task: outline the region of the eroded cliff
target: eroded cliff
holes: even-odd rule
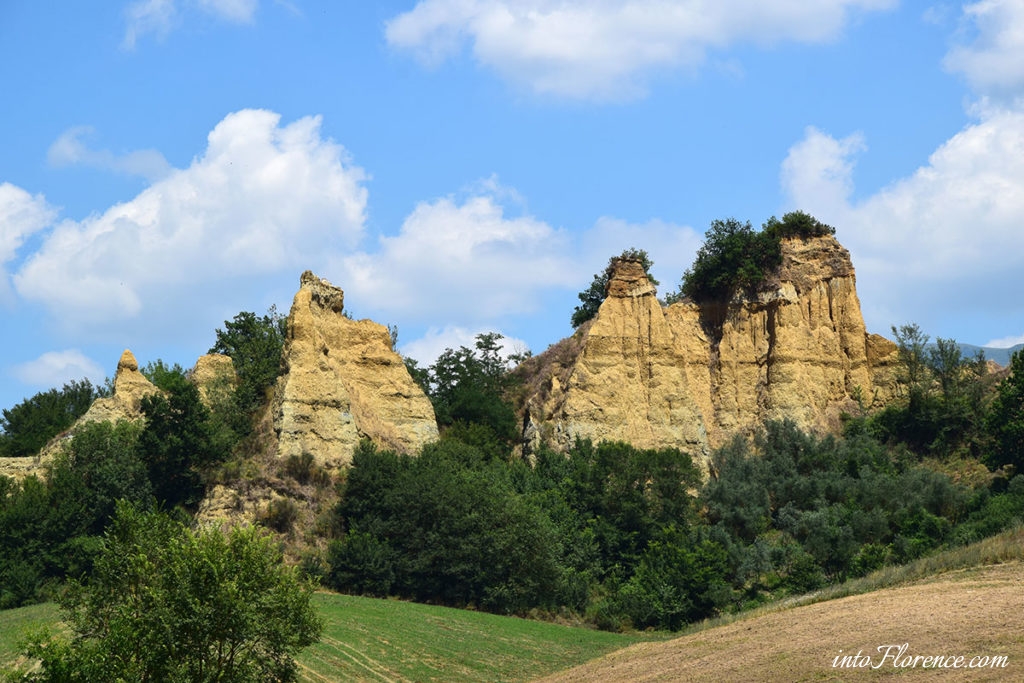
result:
[[[389,332],[385,327],[369,320],[352,320],[344,316],[344,292],[308,271],[303,274],[288,317],[288,331],[283,356],[283,371],[275,390],[273,410],[274,427],[278,440],[278,453],[282,457],[310,452],[322,466],[332,469],[347,465],[361,438],[367,437],[380,446],[403,452],[415,452],[424,444],[437,438],[438,432],[433,408],[423,392],[410,376],[402,359],[392,348]]]
[[[838,430],[842,413],[885,402],[894,391],[895,344],[865,331],[849,253],[832,236],[782,240],[782,264],[768,285],[756,295],[714,304],[679,303],[661,307],[639,261],[619,261],[609,281],[607,297],[594,320],[579,329],[571,342],[557,345],[524,368],[530,389],[522,407],[526,440],[535,444],[542,438],[564,449],[578,436],[598,440],[623,440],[641,447],[677,446],[704,460],[709,450],[738,433],[748,433],[766,419],[791,419],[803,429],[822,431]]]

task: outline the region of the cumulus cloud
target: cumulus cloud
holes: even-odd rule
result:
[[[42,195],[34,196],[20,188],[6,182],[0,184],[0,303],[11,303],[12,293],[6,268],[7,264],[14,259],[19,248],[28,237],[49,225],[56,215],[56,211],[48,206]]]
[[[1024,52],[1024,5],[1018,0],[983,0],[963,6],[962,33],[970,39],[953,47],[944,60],[945,67],[954,72],[961,73],[976,91],[984,95],[1019,97],[1024,89],[1024,61],[1021,57]]]
[[[26,385],[42,387],[59,387],[72,380],[87,378],[95,384],[101,384],[104,379],[104,373],[100,365],[75,348],[61,351],[52,351],[44,353],[36,359],[14,366],[11,373]]]
[[[98,150],[90,149],[81,138],[92,135],[95,131],[90,126],[75,126],[65,131],[51,145],[48,151],[47,158],[50,165],[57,167],[76,165],[83,165],[133,175],[138,175],[150,180],[157,180],[167,175],[172,169],[162,154],[155,150],[138,150],[119,155],[103,149]]]
[[[400,346],[400,352],[405,356],[415,359],[421,367],[429,367],[447,348],[456,349],[463,346],[471,349],[475,348],[476,336],[482,333],[496,331],[492,329],[478,328],[471,329],[458,326],[448,326],[443,328],[432,327],[420,338]],[[504,337],[500,342],[500,350],[502,357],[507,359],[510,355],[524,353],[528,348],[527,344],[518,338]]]
[[[65,220],[52,228],[39,250],[26,260],[13,279],[20,296],[44,303],[58,320],[70,327],[100,326],[110,321],[138,318],[144,307],[149,317],[160,317],[160,307],[184,292],[243,286],[254,278],[286,271],[295,272],[324,263],[326,253],[355,247],[363,232],[367,197],[364,171],[352,164],[342,146],[320,136],[320,117],[307,117],[283,126],[277,113],[260,110],[244,110],[227,116],[210,132],[206,151],[187,168],[176,170],[150,186],[134,198],[81,221]]]
[[[391,46],[411,51],[427,65],[437,64],[461,51],[470,42],[475,60],[535,92],[576,98],[619,99],[642,95],[646,78],[659,69],[698,68],[709,50],[724,49],[739,43],[766,45],[788,41],[812,43],[834,39],[855,13],[888,9],[896,4],[895,0],[819,0],[815,2],[763,2],[759,0],[690,0],[679,2],[655,0],[420,0],[413,9],[395,17],[386,24],[386,38]]]
[[[181,13],[175,0],[137,0],[128,5],[125,11],[126,19],[126,30],[122,45],[126,50],[134,49],[139,39],[147,34],[155,34],[159,40],[167,36],[180,20]],[[241,24],[253,22],[258,5],[258,0],[192,0],[185,5],[196,8],[201,12],[229,22]]]
[[[941,326],[940,319],[922,320],[921,315],[999,318],[1024,311],[1015,287],[1010,286],[1024,269],[1024,232],[1020,229],[1024,210],[1024,111],[988,110],[980,121],[967,126],[933,153],[924,167],[859,202],[851,200],[853,160],[863,147],[857,135],[840,141],[812,128],[792,149],[783,165],[782,183],[794,206],[807,210],[839,229],[839,237],[852,251],[858,271],[858,286],[870,327],[883,331],[890,325],[914,320],[926,328]]]
[[[381,237],[376,253],[360,253],[343,259],[339,266],[344,273],[345,289],[358,301],[370,301],[375,308],[413,321],[430,322],[449,315],[478,322],[537,310],[543,290],[567,286],[574,281],[568,234],[528,215],[506,217],[505,208],[493,194],[479,194],[459,200],[450,196],[419,204],[404,221],[398,235]]]
[[[1010,348],[1019,345],[1024,344],[1024,334],[1012,336],[991,340],[984,344],[985,347],[998,348]]]

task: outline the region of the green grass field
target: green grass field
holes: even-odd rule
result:
[[[43,627],[53,627],[58,621],[60,617],[59,610],[52,602],[20,608],[0,611],[0,672],[6,672],[19,659],[20,648],[28,633]]]
[[[642,640],[663,639],[670,634],[613,634],[589,629],[406,602],[320,593],[313,600],[326,625],[321,642],[303,651],[298,658],[302,680],[313,683],[351,681],[524,681],[564,669]],[[18,660],[19,644],[30,630],[57,624],[60,614],[55,604],[43,604],[0,612],[0,671],[8,671]]]
[[[304,679],[312,682],[335,681],[524,681],[563,669],[652,636],[615,634],[542,622],[391,600],[378,600],[322,593],[315,596],[317,607],[325,622],[324,636],[320,643],[305,650],[298,659]]]

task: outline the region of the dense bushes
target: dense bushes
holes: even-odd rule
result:
[[[108,389],[95,387],[86,379],[68,382],[59,390],[55,388],[38,393],[9,409],[4,409],[0,418],[0,457],[15,457],[34,456],[53,437],[70,427],[76,419],[85,413],[96,398],[110,394]]]
[[[714,476],[706,485],[701,497],[707,507],[707,521],[731,549],[730,579],[735,587],[751,593],[780,589],[800,591],[820,582],[807,578],[820,570],[821,580],[836,581],[871,571],[884,563],[910,561],[949,540],[952,527],[964,517],[970,500],[966,489],[953,484],[945,475],[894,460],[882,445],[865,435],[847,439],[819,438],[803,434],[790,423],[770,423],[752,445],[739,439],[717,453],[713,461]]]
[[[420,600],[461,606],[473,604],[497,612],[520,612],[534,606],[546,606],[554,593],[557,572],[558,539],[549,520],[539,508],[514,493],[506,464],[484,458],[478,449],[448,438],[425,448],[418,459],[377,450],[365,442],[355,454],[336,513],[345,535],[331,545],[329,583],[338,589],[379,596],[396,595]]]
[[[37,637],[27,652],[42,663],[21,680],[58,683],[69,681],[293,681],[298,677],[293,655],[318,639],[323,628],[311,603],[311,589],[300,582],[292,569],[285,567],[273,542],[251,527],[234,529],[227,535],[214,527],[194,532],[163,514],[139,511],[122,502],[108,532],[102,538],[94,572],[84,582],[72,582],[60,601],[73,639]]]
[[[834,234],[834,228],[821,223],[808,214],[798,211],[785,214],[781,221],[772,216],[764,225],[761,231],[755,231],[749,222],[742,223],[734,218],[713,221],[692,266],[684,273],[679,293],[696,301],[726,301],[737,291],[752,293],[781,265],[781,239],[794,237],[807,238]],[[680,295],[670,295],[669,300],[675,300]]]
[[[690,529],[696,521],[695,501],[687,492],[700,478],[689,458],[674,450],[644,451],[622,444],[578,444],[569,457],[542,449],[535,465],[489,458],[477,448],[448,437],[415,458],[377,450],[366,444],[358,450],[334,515],[344,535],[330,547],[328,583],[337,589],[373,595],[393,595],[452,605],[474,605],[491,611],[521,613],[537,608],[589,612],[593,620],[610,628],[628,624],[677,628],[686,621],[710,615],[722,602],[724,548]]]

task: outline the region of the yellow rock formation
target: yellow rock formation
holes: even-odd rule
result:
[[[578,436],[597,440],[623,440],[643,448],[673,446],[688,451],[704,466],[709,450],[738,433],[748,433],[767,419],[790,419],[806,430],[833,431],[840,427],[840,414],[887,401],[894,393],[895,344],[881,337],[866,333],[855,287],[855,274],[847,251],[831,236],[782,240],[783,262],[772,285],[753,298],[739,297],[728,303],[702,306],[688,301],[662,308],[638,261],[620,260],[608,286],[608,295],[594,320],[580,328],[571,344],[561,343],[538,358],[524,373],[541,373],[526,382],[533,389],[523,406],[526,437],[535,443],[544,438],[564,449]],[[559,355],[557,363],[545,357]]]
[[[279,456],[299,455],[308,450],[322,466],[332,469],[348,464],[360,438],[367,437],[380,446],[404,452],[414,452],[438,435],[435,416],[429,400],[410,376],[401,358],[391,347],[390,335],[385,327],[369,320],[353,321],[343,315],[344,292],[308,271],[303,274],[288,319],[288,334],[283,355],[284,373],[276,386],[273,413]]]

